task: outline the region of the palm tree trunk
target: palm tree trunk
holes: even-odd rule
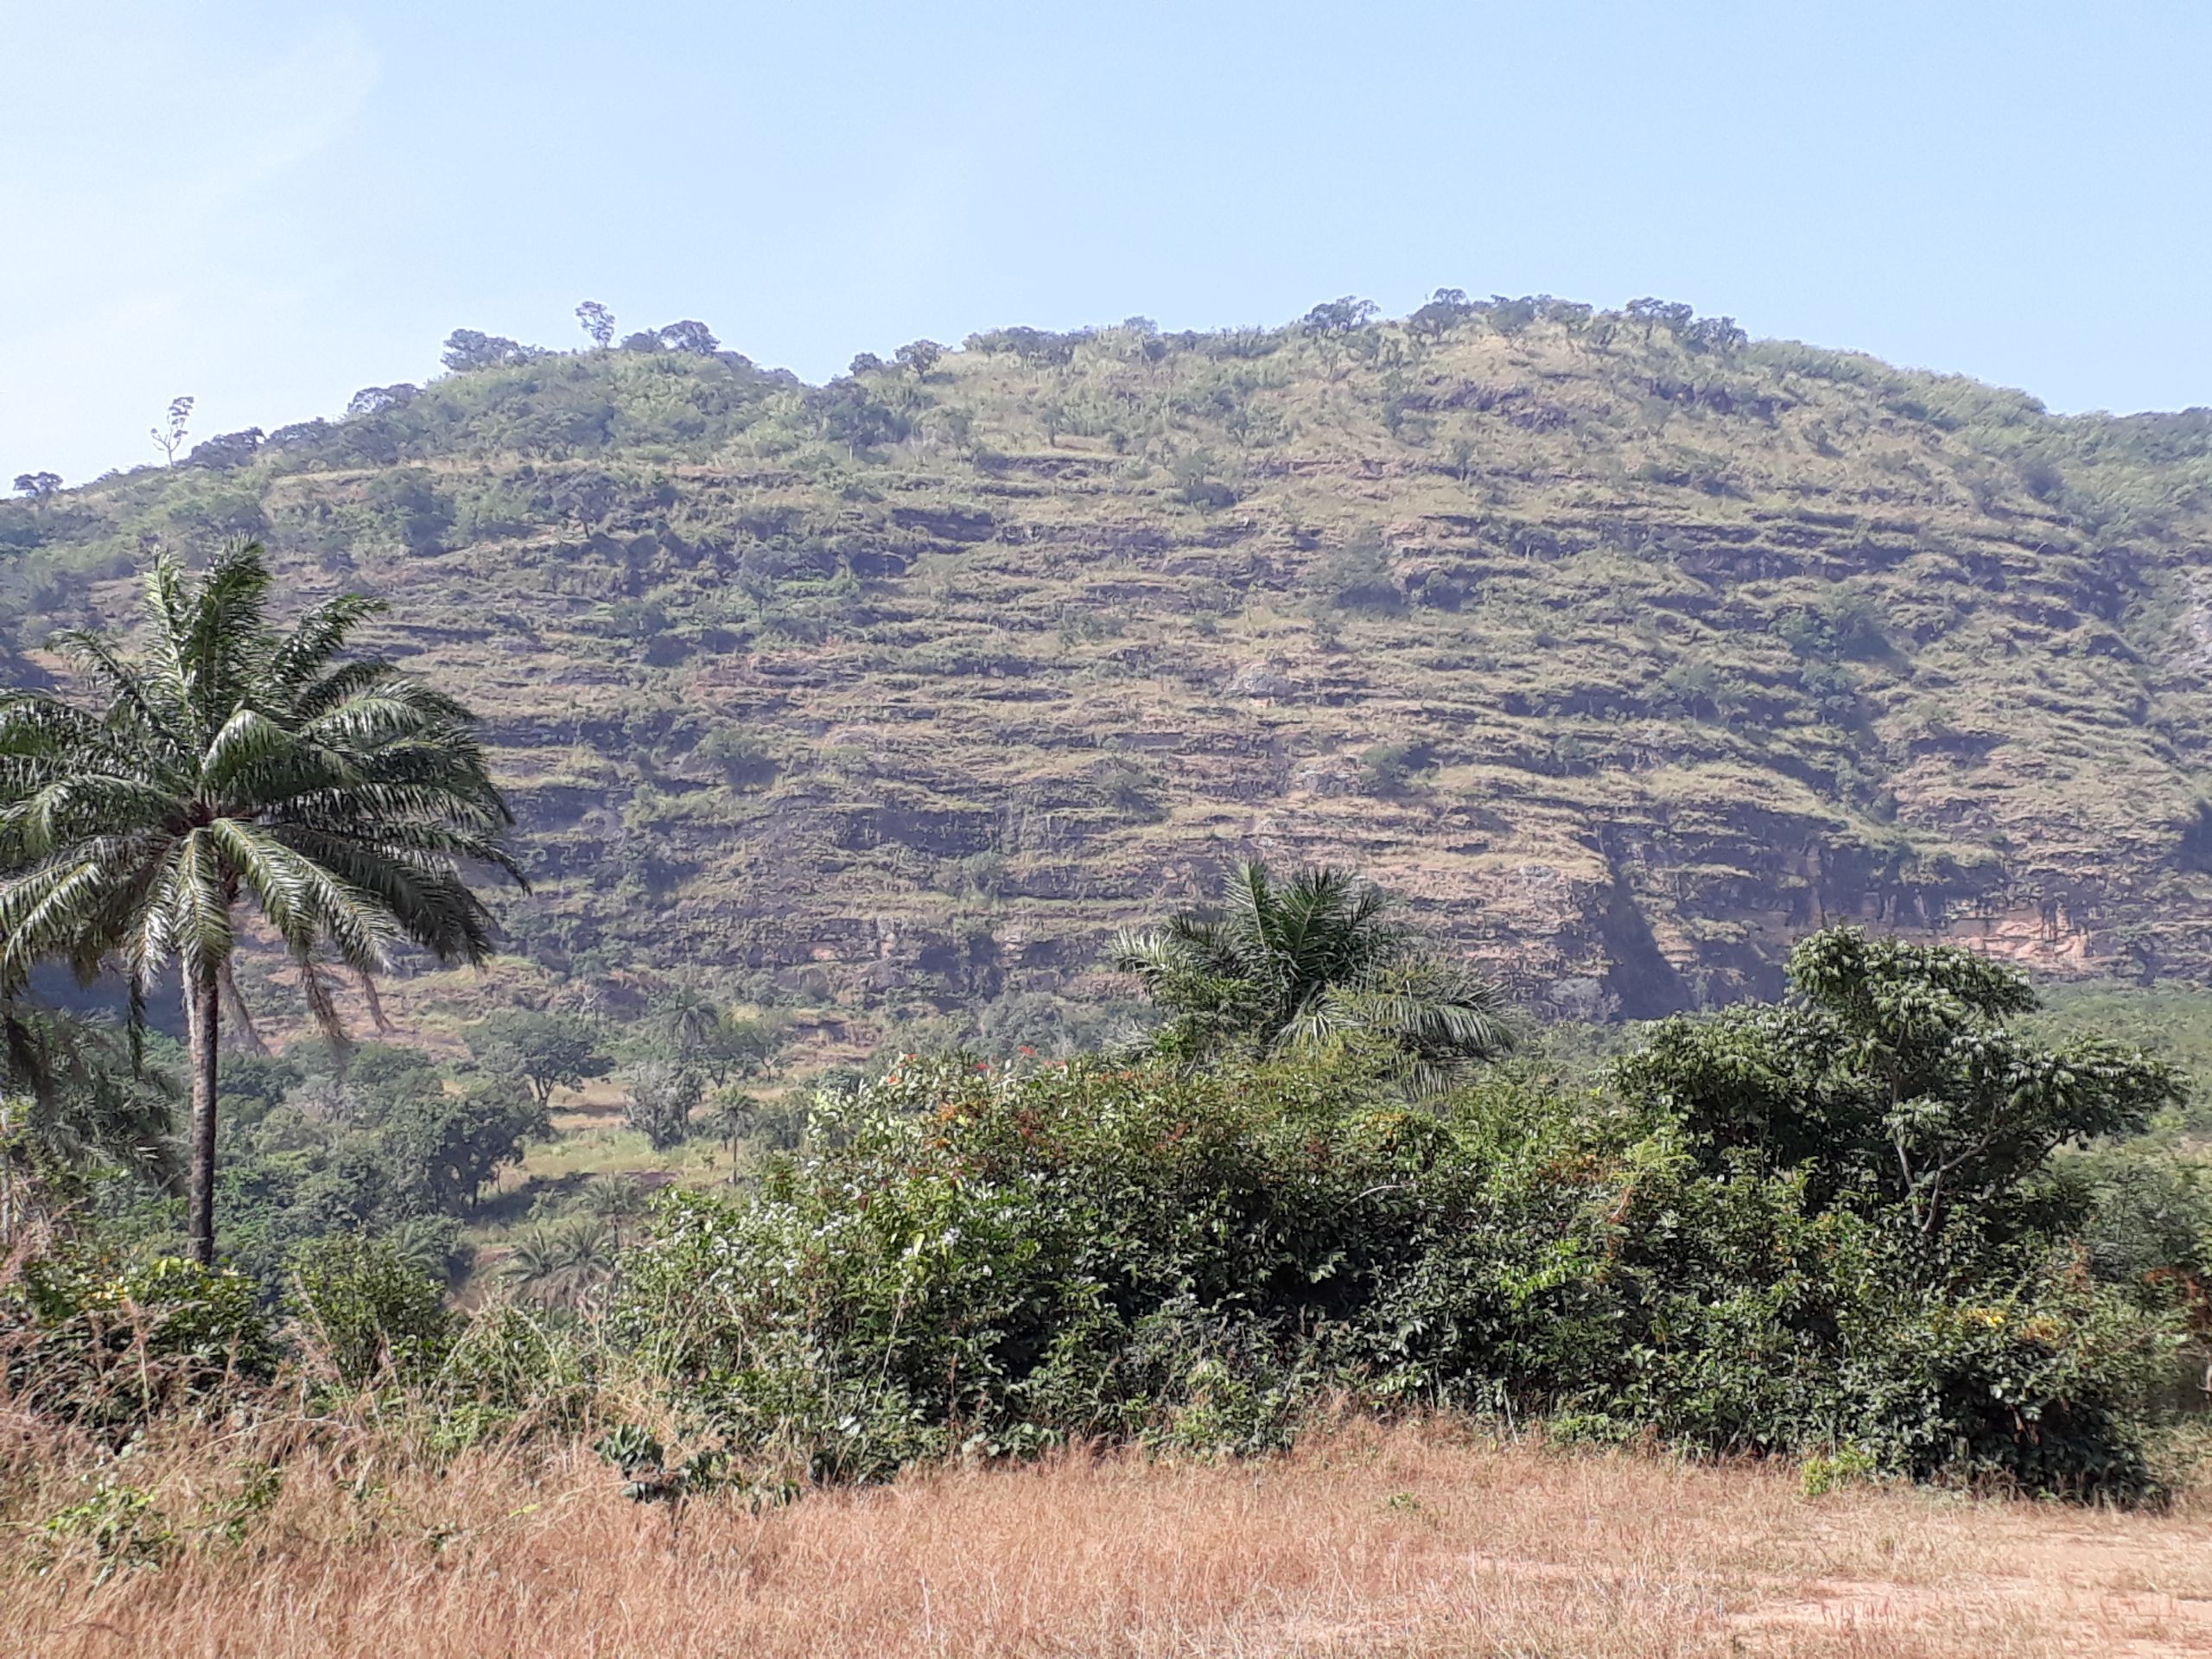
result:
[[[192,1065],[191,1138],[189,1158],[188,1234],[191,1259],[204,1265],[212,1265],[214,1255],[213,1185],[214,1181],[219,986],[216,975],[187,967],[185,973],[188,1041]]]

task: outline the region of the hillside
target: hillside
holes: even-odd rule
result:
[[[537,892],[505,906],[518,950],[546,974],[618,986],[626,973],[703,975],[733,995],[918,1015],[957,1007],[1000,1038],[1052,1039],[1113,926],[1196,896],[1236,856],[1350,861],[1411,899],[1422,922],[1495,964],[1531,1007],[1561,1016],[1642,1015],[1775,988],[1787,938],[1838,917],[1969,940],[2062,975],[2196,979],[2212,972],[2212,413],[2055,418],[2026,396],[1739,333],[1662,306],[1611,315],[1544,301],[1463,304],[1448,296],[1399,323],[1339,303],[1290,328],[1168,336],[1140,321],[1071,336],[1009,329],[808,388],[681,327],[571,355],[456,335],[459,370],[427,385],[365,391],[346,418],[203,443],[186,459],[0,506],[10,674],[41,677],[52,626],[120,613],[147,537],[202,550],[232,534],[260,537],[306,594],[361,586],[394,601],[382,639],[480,709],[519,806]]]

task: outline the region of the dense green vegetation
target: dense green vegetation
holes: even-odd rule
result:
[[[619,1203],[532,1231],[512,1255],[509,1291],[456,1316],[393,1234],[334,1230],[294,1244],[273,1328],[249,1275],[131,1254],[99,1226],[52,1245],[0,1299],[10,1394],[35,1409],[118,1434],[150,1411],[245,1408],[269,1390],[371,1390],[448,1446],[545,1427],[590,1427],[641,1497],[671,1498],[725,1482],[772,1495],[955,1453],[1017,1457],[1076,1438],[1129,1439],[1190,1454],[1279,1446],[1324,1402],[1544,1417],[1553,1433],[1822,1459],[1821,1467],[2130,1497],[2159,1489],[2161,1407],[2186,1356],[2212,1205],[2181,1185],[2188,1226],[2147,1242],[2127,1198],[2131,1168],[2172,1169],[2164,1153],[2121,1150],[2183,1091],[2168,1067],[2096,1038],[2044,1049],[2007,1029],[2034,1001],[2018,972],[1957,948],[1910,945],[1834,928],[1798,947],[1789,1001],[1663,1022],[1581,1093],[1525,1060],[1502,1064],[1413,1107],[1388,1056],[1357,1045],[1277,1058],[1234,1046],[1195,1065],[1170,1027],[1124,1052],[1041,1065],[906,1057],[873,1084],[817,1097],[797,1147],[766,1162],[748,1192],[677,1192],[643,1224]],[[322,1153],[466,1182],[470,1166],[422,1154],[425,1062],[398,1051],[367,1051],[346,1084],[365,1103]],[[2101,1166],[2053,1154],[2094,1143]]]

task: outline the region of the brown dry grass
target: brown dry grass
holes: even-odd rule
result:
[[[86,1560],[67,1558],[48,1576],[0,1579],[0,1652],[41,1656],[614,1655],[788,1656],[1450,1655],[1658,1658],[1743,1653],[1886,1659],[1921,1656],[2175,1655],[2212,1652],[2212,1558],[2202,1511],[2127,1515],[1913,1491],[1856,1491],[1808,1500],[1783,1469],[1716,1468],[1481,1442],[1436,1427],[1342,1429],[1281,1460],[1205,1467],[1073,1457],[1041,1468],[921,1474],[887,1489],[823,1494],[758,1516],[734,1502],[694,1503],[674,1530],[665,1512],[626,1501],[604,1466],[580,1446],[527,1464],[512,1454],[473,1453],[441,1474],[360,1444],[296,1456],[283,1493],[242,1546],[192,1545],[161,1571],[129,1572],[94,1588]],[[219,1513],[238,1470],[205,1446],[150,1454],[141,1473],[172,1516]],[[66,1503],[73,1494],[50,1475],[17,1499]]]

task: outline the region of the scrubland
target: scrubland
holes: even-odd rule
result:
[[[1550,1448],[1435,1421],[1387,1427],[1352,1421],[1276,1459],[1216,1463],[1069,1454],[1018,1469],[947,1467],[763,1510],[727,1496],[668,1508],[631,1501],[588,1446],[469,1452],[447,1465],[404,1458],[372,1430],[260,1430],[316,1436],[315,1450],[292,1452],[274,1497],[249,1490],[270,1446],[200,1433],[146,1450],[136,1477],[206,1524],[182,1529],[159,1567],[99,1568],[93,1548],[11,1536],[10,1592],[0,1601],[0,1649],[55,1659],[156,1650],[177,1656],[502,1655],[807,1656],[1332,1655],[1663,1656],[2174,1656],[2212,1650],[2212,1497],[2186,1492],[2166,1511],[2130,1513],[1916,1489],[1853,1486],[1808,1497],[1795,1469]],[[241,1502],[259,1510],[238,1537]]]

